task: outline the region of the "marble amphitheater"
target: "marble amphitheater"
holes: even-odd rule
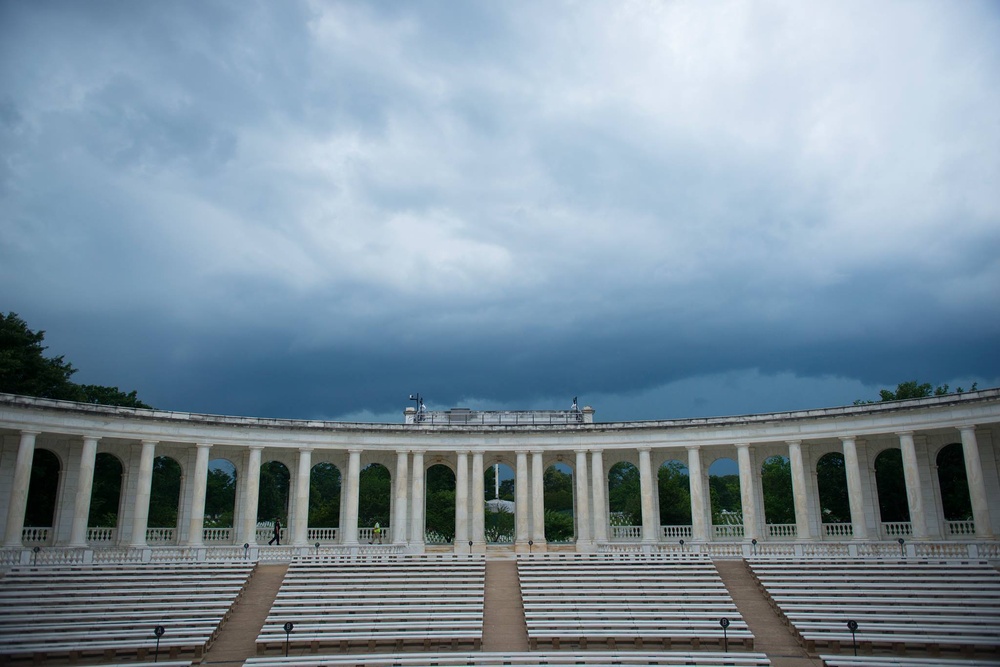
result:
[[[594,409],[507,412],[405,410],[400,424],[366,424],[221,416],[89,405],[0,393],[0,664],[305,665],[830,665],[1000,665],[1000,388],[956,394],[816,410],[713,418],[614,423],[596,422]],[[546,472],[555,467],[572,480],[566,512],[572,534],[553,539],[547,530]],[[205,512],[210,476],[222,461],[233,471],[235,496],[226,526]],[[501,537],[490,531],[492,472],[502,468],[512,488],[512,528]],[[163,460],[179,469],[179,490],[170,525],[150,518]],[[336,524],[311,525],[318,469],[337,471]],[[431,530],[429,470],[446,470],[450,482],[448,535]],[[786,519],[776,523],[762,465],[783,460],[791,479]],[[288,473],[281,497],[281,544],[268,544],[275,529],[263,509],[271,491],[261,469],[277,463]],[[385,516],[377,529],[370,524],[364,472],[373,466],[385,468]],[[99,470],[111,462],[120,468],[116,509],[95,526],[92,502],[107,491]],[[608,482],[623,466],[636,473],[635,512],[623,514]],[[683,512],[661,496],[663,470],[684,470]],[[721,460],[739,490],[730,509],[722,508],[713,483]],[[827,470],[832,461],[844,499],[844,511],[831,512]],[[898,461],[896,485],[885,482],[890,460]]]

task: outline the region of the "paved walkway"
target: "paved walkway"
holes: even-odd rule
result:
[[[482,651],[528,651],[529,644],[516,562],[509,560],[488,560],[486,564],[485,596]]]
[[[822,667],[823,663],[819,658],[810,657],[781,618],[773,609],[751,575],[745,562],[741,560],[715,560],[715,565],[739,611],[754,636],[754,650],[767,654],[773,667]]]
[[[235,606],[232,614],[223,627],[217,639],[206,653],[201,664],[227,666],[234,667],[243,664],[246,659],[256,654],[256,639],[275,599],[288,567],[287,564],[258,564],[245,592]]]

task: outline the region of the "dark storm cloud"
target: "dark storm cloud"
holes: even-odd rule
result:
[[[811,407],[876,395],[877,388],[904,380],[1000,383],[1000,260],[998,93],[998,14],[992,4],[783,4],[747,5],[410,3],[106,3],[5,3],[0,10],[0,310],[18,312],[81,370],[77,380],[135,388],[146,401],[168,409],[277,416],[397,419],[409,393],[420,391],[433,407],[558,407],[574,395],[592,396],[604,420]]]

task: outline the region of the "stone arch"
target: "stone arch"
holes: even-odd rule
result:
[[[425,480],[425,507],[424,518],[425,542],[429,544],[453,543],[455,533],[456,495],[456,478],[454,470],[448,465],[442,462],[434,462],[424,470]]]
[[[231,460],[219,457],[210,460],[208,466],[203,527],[210,537],[210,542],[223,539],[221,530],[233,528],[234,524],[234,516],[236,507],[237,467]]]
[[[737,462],[729,457],[718,457],[707,468],[713,532],[717,536],[726,538],[743,537],[741,490]]]
[[[822,455],[816,462],[817,488],[820,507],[821,521],[825,524],[851,524],[852,520],[847,483],[845,460],[844,455],[840,452],[833,451]]]
[[[786,455],[777,454],[769,457],[762,462],[760,470],[765,524],[773,524],[784,525],[795,524],[795,512],[790,460]]]
[[[951,443],[941,448],[935,458],[943,514],[946,521],[972,521],[973,517],[971,499],[966,471],[963,447],[961,443]]]
[[[310,542],[314,539],[321,542],[334,541],[336,537],[336,529],[340,527],[343,482],[341,470],[334,464],[330,462],[320,462],[312,466],[310,473],[310,485],[308,527],[317,534],[309,538]]]
[[[610,466],[607,476],[607,492],[609,512],[609,522],[611,526],[612,538],[627,539],[641,539],[642,516],[640,474],[638,467],[630,461],[619,461]]]
[[[179,462],[171,456],[160,455],[154,458],[153,464],[147,528],[151,529],[164,528],[173,529],[177,527],[179,510],[182,473],[182,468]],[[161,541],[154,538],[154,541]]]
[[[903,470],[902,454],[900,448],[887,448],[880,452],[874,459],[876,486],[881,521],[885,523],[900,522],[910,522],[910,515],[907,499],[905,479]]]
[[[543,475],[544,517],[544,528],[546,542],[555,543],[572,541],[574,535],[575,515],[574,490],[575,490],[573,469],[567,464],[562,462],[556,462],[545,468]]]
[[[53,530],[62,468],[61,460],[56,453],[48,449],[36,448],[33,455],[24,522],[24,528],[45,528]],[[28,542],[36,542],[45,540],[41,532],[33,539],[28,538]]]
[[[115,543],[117,539],[121,512],[122,490],[124,475],[124,466],[119,456],[106,452],[98,452],[95,459],[95,467],[88,522],[88,543]]]
[[[666,537],[671,538],[690,537],[690,527],[692,523],[689,470],[685,462],[674,459],[668,459],[661,464],[657,472],[657,485],[660,522],[666,530]]]
[[[486,502],[484,510],[484,541],[493,544],[509,544],[515,540],[515,502],[517,481],[515,467],[502,459],[498,459],[484,471],[484,492],[486,496]]]

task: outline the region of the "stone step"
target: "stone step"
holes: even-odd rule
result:
[[[202,665],[218,665],[233,666],[242,665],[246,659],[256,654],[256,639],[276,598],[277,594],[288,568],[288,563],[264,564],[258,563],[243,595],[234,607],[233,612],[228,620],[223,626],[218,637],[201,661]]]
[[[529,645],[524,610],[516,563],[511,560],[488,560],[486,566],[482,651],[528,651]]]
[[[809,655],[779,614],[774,610],[752,576],[745,561],[741,560],[715,560],[714,564],[741,615],[754,637],[754,650],[765,653],[771,662],[772,667],[823,667],[823,662],[818,657]]]

